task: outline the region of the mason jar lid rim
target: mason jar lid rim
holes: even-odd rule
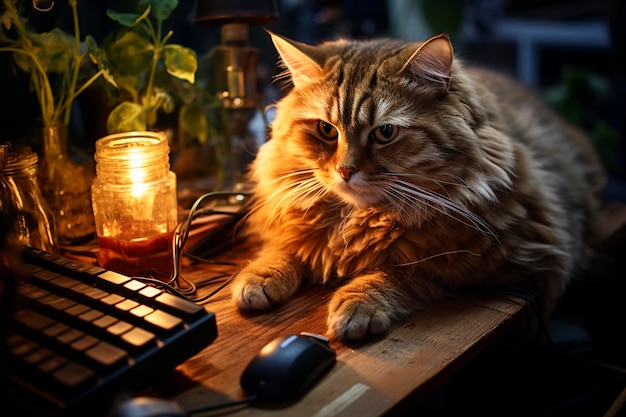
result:
[[[133,148],[144,149],[148,147],[161,147],[168,146],[167,139],[164,133],[156,132],[146,131],[144,132],[125,132],[109,135],[97,140],[96,145],[97,150],[100,148],[106,148],[107,151],[114,151],[118,149],[125,151],[132,150]]]
[[[3,172],[10,173],[34,166],[36,166],[38,162],[38,155],[34,152],[30,151],[25,153],[18,153],[8,152],[7,155],[4,167]]]

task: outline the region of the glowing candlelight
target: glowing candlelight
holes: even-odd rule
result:
[[[92,197],[96,226],[100,249],[98,259],[101,266],[129,275],[148,275],[152,268],[166,274],[171,273],[173,263],[171,241],[177,222],[176,176],[169,168],[169,148],[165,135],[154,132],[128,132],[105,137],[96,141],[96,169],[97,175],[92,186]]]

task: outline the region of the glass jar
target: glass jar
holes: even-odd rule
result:
[[[28,147],[10,148],[4,146],[4,163],[0,167],[0,179],[1,205],[2,211],[7,213],[15,225],[14,233],[9,234],[9,245],[26,245],[54,253],[58,253],[58,244],[54,219],[51,209],[44,198],[39,187],[37,177],[37,171],[38,155]]]
[[[68,130],[66,126],[41,127],[38,131],[40,137],[36,137],[36,142],[40,143],[40,159],[38,177],[41,190],[54,215],[59,243],[63,246],[71,246],[85,243],[92,240],[95,235],[95,227],[90,196],[90,189],[94,176],[92,158],[79,158],[78,154],[70,152]]]
[[[178,221],[176,183],[176,175],[170,170],[169,157],[169,147],[166,136],[161,132],[127,132],[110,135],[96,141],[96,176],[91,187],[93,209],[99,246],[98,263],[104,268],[116,271],[131,276],[142,276],[151,275],[155,270],[169,276],[173,268],[172,238]]]

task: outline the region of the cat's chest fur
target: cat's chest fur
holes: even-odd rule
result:
[[[347,279],[365,272],[380,269],[396,268],[410,276],[417,269],[432,276],[446,276],[452,278],[460,273],[464,274],[480,266],[480,253],[493,248],[493,241],[487,236],[444,216],[440,218],[432,218],[419,226],[405,226],[388,212],[380,209],[334,209],[319,205],[304,212],[292,213],[293,217],[284,217],[280,224],[280,235],[284,242],[311,271],[309,279],[316,283]]]

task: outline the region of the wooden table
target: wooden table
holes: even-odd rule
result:
[[[229,416],[374,416],[399,413],[430,392],[507,331],[522,314],[524,302],[516,297],[493,294],[468,294],[447,302],[432,306],[397,327],[385,336],[350,345],[334,341],[330,344],[337,351],[337,362],[332,370],[298,401],[290,404],[257,403],[227,412]],[[230,300],[230,287],[226,287],[204,305],[217,316],[218,338],[201,352],[180,365],[175,372],[154,383],[145,394],[173,398],[186,410],[200,408],[208,405],[242,399],[245,395],[238,380],[246,365],[261,348],[276,337],[303,332],[325,333],[327,306],[332,292],[321,287],[304,288],[288,304],[267,313],[240,313]],[[203,266],[183,267],[184,277],[198,281],[210,274],[212,267]],[[225,255],[224,259],[238,258],[241,263],[251,256],[251,252],[238,250]]]

